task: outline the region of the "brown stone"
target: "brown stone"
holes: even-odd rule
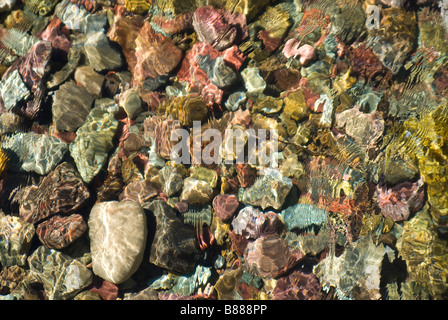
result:
[[[66,247],[83,235],[87,228],[87,225],[80,214],[74,214],[66,217],[56,215],[38,225],[36,231],[40,241],[49,248],[58,249],[58,250]]]

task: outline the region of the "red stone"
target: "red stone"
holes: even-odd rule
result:
[[[83,235],[87,228],[87,225],[80,214],[74,214],[72,215],[63,217],[58,215],[54,216],[38,225],[36,231],[39,238],[42,243],[49,248],[56,249],[61,249],[66,247]]]

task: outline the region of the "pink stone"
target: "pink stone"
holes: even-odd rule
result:
[[[227,194],[223,194],[215,197],[213,201],[213,208],[215,211],[219,219],[224,222],[229,221],[233,216],[235,212],[239,205],[238,199],[235,195]]]
[[[193,15],[193,26],[198,36],[198,38],[201,42],[205,42],[211,45],[218,50],[223,50],[230,47],[248,36],[248,28],[247,28],[245,15],[238,13],[232,13],[229,11],[222,9],[216,9],[210,6],[205,7],[201,7],[196,10]]]
[[[302,46],[300,46],[300,42],[299,42],[295,39],[289,39],[285,44],[283,51],[283,53],[287,59],[293,57],[300,56],[299,62],[303,65],[307,65],[308,64],[312,61],[316,59],[317,55],[317,51],[313,46],[306,44]]]
[[[391,188],[377,186],[377,190],[378,204],[381,209],[383,216],[392,218],[395,221],[407,220],[411,214],[421,209],[424,203],[424,184],[421,178],[416,182],[414,183],[407,181],[396,185]]]
[[[221,57],[225,60],[228,66],[232,68],[235,72],[239,70],[245,60],[244,55],[240,53],[237,46],[235,45],[221,52],[215,49],[210,45],[204,42],[196,42],[186,55],[177,74],[179,81],[184,81],[190,83],[192,92],[200,92],[209,106],[212,103],[220,104],[224,92],[211,82],[205,71],[200,68],[197,60],[198,56],[202,56],[209,55],[211,60]]]

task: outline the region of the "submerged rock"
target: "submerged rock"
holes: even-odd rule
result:
[[[156,228],[150,254],[149,261],[157,266],[162,267],[174,272],[178,272],[184,274],[188,274],[194,270],[201,256],[200,250],[197,247],[193,228],[185,225],[180,218],[176,215],[175,210],[170,207],[164,202],[160,200],[155,200],[149,205],[148,210],[150,210],[156,219]]]
[[[34,172],[42,175],[46,175],[60,163],[68,149],[68,145],[58,138],[43,134],[39,134],[31,132],[25,133],[18,133],[5,138],[1,143],[2,148],[4,149],[12,160],[10,168],[15,171],[19,171]]]
[[[97,275],[106,280],[116,284],[122,283],[128,279],[136,271],[143,259],[143,254],[146,244],[147,233],[146,216],[141,206],[137,202],[131,201],[124,201],[122,202],[113,201],[109,202],[102,202],[95,204],[90,213],[88,222],[89,230],[89,235],[91,242],[92,264],[93,272]]]
[[[103,32],[96,32],[89,35],[88,40],[86,41],[84,46],[90,66],[96,71],[113,70],[117,69],[122,66],[123,62],[122,60],[121,53],[111,46],[107,37]]]
[[[27,222],[20,217],[15,217],[4,214],[0,211],[0,262],[2,266],[7,267],[16,265],[21,266],[25,265],[32,239],[35,233],[35,229],[33,224]]]
[[[46,297],[50,300],[67,300],[72,298],[79,292],[91,284],[93,275],[91,271],[81,262],[53,249],[50,249],[44,246],[40,246],[28,259],[31,275],[36,278],[38,282],[42,284],[45,291]]]
[[[112,141],[118,126],[118,122],[114,117],[114,113],[117,111],[112,104],[110,113],[107,108],[102,108],[101,105],[96,105],[88,114],[85,122],[76,132],[76,139],[69,145],[70,153],[74,159],[78,170],[81,176],[86,183],[90,183],[92,179],[96,176],[103,166],[107,159],[107,153],[112,149],[113,145]]]

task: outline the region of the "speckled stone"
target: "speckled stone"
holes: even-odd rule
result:
[[[141,206],[137,202],[129,201],[117,202],[119,201],[110,201],[95,204],[90,213],[88,224],[91,243],[92,263],[93,272],[97,275],[106,280],[115,284],[120,284],[127,280],[136,271],[143,259],[143,254],[146,244],[147,231],[146,220],[146,216]]]

